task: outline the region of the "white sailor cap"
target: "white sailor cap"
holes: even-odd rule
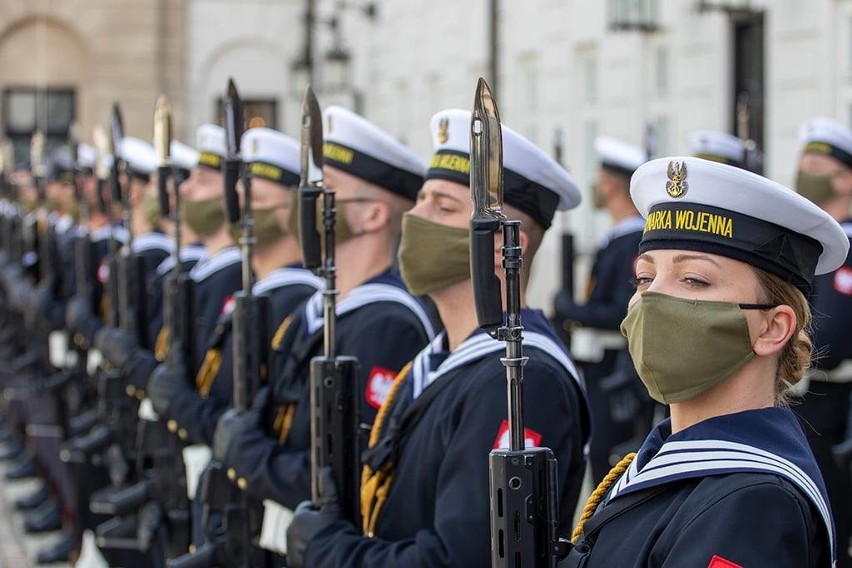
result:
[[[805,291],[809,290],[814,275],[833,271],[844,262],[849,248],[849,241],[840,225],[829,215],[805,198],[784,186],[746,170],[694,157],[672,157],[653,160],[640,167],[631,179],[631,197],[646,221],[639,252],[656,249],[675,249],[703,251],[736,259],[778,276]]]
[[[595,139],[595,148],[600,164],[601,168],[609,170],[621,175],[629,176],[642,164],[647,161],[647,155],[646,151],[638,146],[617,138],[606,136],[600,136]]]
[[[425,167],[422,161],[409,149],[389,134],[362,117],[348,110],[338,106],[330,106],[324,110],[324,165],[335,167],[410,200],[415,200],[422,184]]]
[[[832,156],[848,167],[852,167],[852,130],[845,125],[833,119],[825,117],[814,117],[802,124],[799,130],[799,139],[803,153],[812,152]]]
[[[172,166],[185,170],[191,170],[196,167],[199,161],[199,152],[186,144],[173,139],[170,143],[170,159]]]
[[[77,147],[77,164],[80,170],[86,173],[91,174],[94,170],[97,163],[97,150],[92,146],[81,142]]]
[[[126,162],[128,174],[147,181],[149,175],[157,170],[158,164],[157,156],[153,145],[140,139],[133,137],[126,137],[121,140],[119,156]]]
[[[504,202],[515,207],[528,215],[545,229],[549,228],[556,210],[567,210],[576,207],[581,202],[581,193],[575,181],[567,171],[536,146],[506,125],[502,125],[504,192]],[[432,117],[430,126],[434,151],[425,179],[444,179],[466,185],[470,185],[470,141],[471,111],[450,109],[439,112]]]
[[[224,128],[211,124],[203,124],[196,130],[196,148],[199,152],[198,165],[207,167],[216,170],[220,170],[227,153],[225,134]]]
[[[293,138],[281,132],[263,127],[248,129],[243,135],[241,142],[242,159],[247,165],[252,176],[269,180],[288,187],[298,186],[300,181],[300,143]]]
[[[736,136],[725,132],[710,130],[697,130],[688,133],[688,143],[690,151],[694,156],[707,160],[723,163],[742,168],[746,168],[746,150],[744,142]]]

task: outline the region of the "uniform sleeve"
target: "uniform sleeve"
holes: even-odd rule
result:
[[[500,435],[507,414],[505,384],[501,367],[494,367],[494,372],[469,392],[451,424],[441,424],[433,435],[448,438],[440,465],[435,472],[437,489],[433,527],[418,531],[412,538],[395,541],[360,536],[349,524],[342,522],[320,534],[310,543],[306,552],[306,565],[322,568],[390,567],[407,566],[437,567],[441,566],[490,567],[490,525],[488,457]],[[575,468],[572,457],[580,454],[580,434],[573,418],[578,416],[578,409],[572,407],[564,380],[553,376],[552,370],[531,362],[527,367],[525,398],[527,437],[536,437],[541,445],[551,447],[559,461],[559,489],[566,487],[566,472]],[[404,449],[401,459],[417,459],[416,448]],[[573,512],[572,506],[562,514],[570,519]]]
[[[186,388],[180,393],[172,404],[171,413],[174,420],[187,431],[189,441],[196,443],[201,443],[212,446],[214,433],[218,420],[228,407],[225,403],[213,398],[202,398],[193,388]]]
[[[675,543],[659,543],[656,551],[651,552],[651,564],[667,568],[697,568],[739,566],[751,568],[803,568],[827,565],[819,556],[825,547],[819,539],[824,533],[818,529],[820,521],[794,489],[779,481],[769,481],[740,488],[726,495],[703,511],[675,536]],[[666,551],[659,551],[661,544]]]
[[[416,318],[407,309],[400,315],[395,314],[396,306],[368,306],[352,316],[352,320],[346,320],[346,331],[341,339],[338,350],[340,354],[357,358],[359,364],[360,412],[360,422],[372,425],[377,409],[368,402],[371,379],[379,381],[387,375],[391,381],[396,374],[427,342],[426,335]],[[283,447],[267,436],[263,441],[257,440],[253,447],[241,451],[241,462],[257,464],[247,478],[250,490],[255,497],[271,499],[293,509],[310,494],[310,452]],[[296,417],[297,421],[308,421],[309,390],[305,388]]]
[[[555,308],[560,317],[580,324],[584,326],[601,329],[618,330],[620,325],[626,314],[629,301],[635,290],[631,280],[633,276],[633,262],[637,253],[632,239],[628,239],[623,242],[618,242],[617,246],[600,258],[595,277],[594,287],[587,302],[581,305],[572,303],[563,294],[557,297]]]
[[[359,312],[355,333],[342,339],[339,354],[356,357],[359,363],[360,413],[360,423],[371,426],[386,390],[381,383],[385,380],[388,386],[398,372],[422,350],[429,340],[420,322],[410,310],[400,305],[380,305],[368,306],[360,311],[373,310],[363,314]]]
[[[852,313],[852,283],[846,282],[845,278],[852,278],[852,259],[848,258],[846,264],[837,272],[815,278],[815,292],[811,306],[813,314],[812,335],[815,356],[814,363],[817,368],[825,370],[835,369],[844,359],[852,357],[852,325],[848,324]]]

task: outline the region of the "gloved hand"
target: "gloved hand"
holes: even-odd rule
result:
[[[94,313],[90,304],[87,300],[75,296],[68,301],[66,309],[66,324],[68,328],[72,333],[81,335],[88,345],[92,343],[95,333],[102,325],[100,321]]]
[[[320,470],[319,477],[320,509],[316,509],[310,501],[303,501],[297,508],[293,519],[287,530],[286,536],[287,546],[287,564],[289,568],[304,568],[306,550],[311,541],[321,532],[342,519],[342,508],[339,502],[338,493],[332,469],[327,466]]]
[[[94,345],[111,364],[123,371],[128,362],[139,348],[139,343],[135,333],[126,329],[113,327],[103,327],[97,331],[94,337]]]
[[[238,465],[232,457],[234,448],[239,444],[239,440],[251,433],[256,434],[262,434],[260,427],[261,416],[268,402],[269,394],[269,388],[261,388],[253,400],[252,405],[247,411],[240,415],[232,408],[225,412],[218,420],[213,440],[213,458],[232,467]]]
[[[190,389],[185,369],[181,367],[170,367],[164,364],[159,364],[147,382],[146,394],[151,401],[156,412],[161,416],[169,418],[172,403],[181,392]]]
[[[557,320],[572,320],[575,312],[576,303],[574,301],[573,296],[568,290],[560,290],[554,298],[554,312]]]

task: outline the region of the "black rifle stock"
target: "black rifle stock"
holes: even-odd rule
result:
[[[336,355],[336,298],[339,292],[336,288],[335,239],[335,193],[323,187],[323,134],[322,116],[316,97],[309,85],[303,98],[301,142],[301,181],[299,191],[300,225],[300,241],[304,266],[314,271],[326,281],[323,291],[324,339],[323,355],[312,359],[310,368],[311,460],[312,500],[317,507],[322,499],[319,493],[319,472],[326,467],[331,467],[338,489],[344,517],[360,527],[360,464],[359,439],[360,421],[358,387],[358,361],[354,357]],[[322,240],[318,228],[317,201],[322,195]]]
[[[497,108],[487,84],[480,78],[477,88],[471,124],[471,195],[474,206],[471,222],[471,271],[474,284],[474,295],[480,327],[494,338],[506,342],[506,355],[500,359],[506,370],[510,448],[493,450],[489,455],[492,567],[497,568],[553,568],[567,543],[559,540],[557,534],[557,490],[556,461],[550,448],[525,448],[523,405],[524,366],[528,360],[523,351],[523,327],[521,319],[521,295],[520,274],[523,261],[520,240],[520,221],[506,219],[502,212],[502,132]],[[505,318],[499,280],[495,273],[493,257],[494,237],[499,230],[503,235],[503,264],[505,275]]]

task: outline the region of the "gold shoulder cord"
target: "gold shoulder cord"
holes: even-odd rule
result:
[[[164,362],[167,356],[168,352],[170,336],[170,330],[168,326],[163,326],[160,331],[156,339],[155,346],[155,358],[160,362]]]
[[[607,474],[592,493],[588,499],[572,535],[571,542],[576,544],[583,532],[586,523],[593,515],[599,504],[610,488],[615,482],[626,470],[630,465],[636,456],[635,452],[628,454],[617,463]]]
[[[362,471],[361,486],[361,507],[363,531],[366,536],[373,537],[379,514],[388,496],[393,479],[394,462],[389,460],[376,470],[365,464]],[[402,386],[406,382],[412,363],[408,363],[398,374],[385,401],[378,412],[371,430],[369,441],[369,448],[374,447],[380,442],[384,423]]]
[[[286,440],[290,431],[295,413],[296,407],[296,403],[288,403],[278,407],[273,423],[273,431],[276,435],[279,444],[283,444]],[[271,344],[272,349],[275,350],[279,348],[284,336],[292,321],[292,315],[288,315],[282,322],[277,329],[272,339]]]

